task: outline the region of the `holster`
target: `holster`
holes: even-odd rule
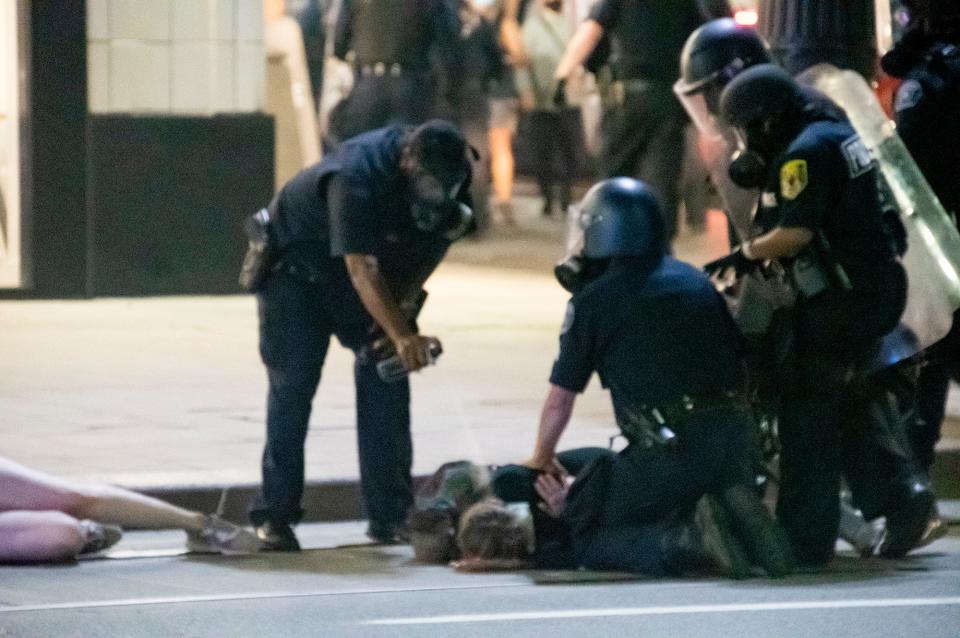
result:
[[[848,276],[842,265],[836,260],[829,243],[821,231],[818,231],[814,238],[793,260],[789,269],[790,280],[797,294],[808,299],[812,298],[828,290],[851,290],[852,286]]]
[[[247,218],[244,222],[243,228],[248,240],[248,247],[242,263],[238,279],[240,287],[247,292],[254,293],[260,290],[264,282],[277,264],[279,253],[273,225],[276,214],[278,197],[274,197],[267,208],[263,208]]]

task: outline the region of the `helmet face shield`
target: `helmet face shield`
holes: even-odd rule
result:
[[[585,221],[589,224],[589,220],[582,220],[583,215],[581,206],[578,204],[572,204],[567,208],[566,220],[567,230],[561,262],[565,261],[572,257],[581,255],[585,244]]]

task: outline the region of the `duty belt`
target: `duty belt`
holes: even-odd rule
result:
[[[749,409],[749,403],[741,391],[729,390],[718,394],[695,396],[683,395],[677,402],[663,406],[651,407],[644,405],[640,406],[641,412],[655,424],[673,429],[680,426],[683,422],[695,414],[720,409]]]
[[[403,73],[405,69],[401,64],[397,63],[376,62],[371,64],[362,64],[357,66],[357,71],[361,76],[368,77],[381,77],[385,76],[396,77],[400,77]]]

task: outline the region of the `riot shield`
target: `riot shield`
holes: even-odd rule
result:
[[[954,312],[960,305],[960,234],[934,193],[896,132],[894,123],[887,118],[872,91],[863,78],[855,73],[824,64],[813,67],[800,75],[797,80],[823,92],[845,110],[851,123],[879,165],[881,178],[892,196],[908,234],[908,249],[902,260],[908,276],[908,302],[899,328],[885,338],[883,358],[888,366],[939,341],[950,329]]]
[[[737,145],[735,133],[718,119],[708,104],[709,94],[703,91],[693,92],[680,80],[674,86],[674,91],[699,131],[698,147],[713,184],[721,198],[728,221],[741,241],[747,239],[756,234],[753,228],[753,219],[760,197],[759,190],[744,189],[734,184],[729,176],[729,165]],[[747,335],[759,335],[765,333],[776,309],[794,304],[795,295],[781,278],[768,277],[758,270],[729,286],[724,291],[730,310],[742,332]]]

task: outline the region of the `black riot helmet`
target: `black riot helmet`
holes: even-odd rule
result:
[[[809,96],[785,70],[772,64],[761,64],[748,69],[732,80],[722,92],[720,100],[720,116],[739,133],[740,148],[729,167],[729,174],[734,183],[744,188],[756,188],[762,185],[765,178],[767,165],[791,142],[809,120],[814,108]]]
[[[583,230],[583,256],[589,259],[603,259],[626,256],[663,256],[667,250],[664,223],[658,202],[647,186],[641,181],[625,177],[619,177],[602,181],[592,187],[580,203],[580,225]]]
[[[677,89],[683,96],[703,92],[711,112],[717,113],[719,92],[737,75],[745,69],[755,65],[773,62],[767,44],[754,28],[738,24],[731,18],[720,18],[705,23],[689,36],[681,53],[680,78]]]

